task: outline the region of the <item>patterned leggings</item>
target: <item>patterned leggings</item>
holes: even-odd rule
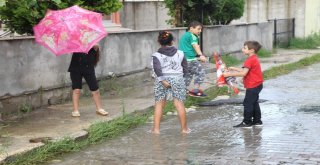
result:
[[[186,97],[186,87],[184,82],[184,78],[181,76],[177,76],[179,77],[166,77],[166,81],[171,85],[171,88],[165,88],[162,84],[162,83],[157,80],[156,79],[154,83],[154,87],[155,101],[158,102],[164,100],[168,100],[167,96],[172,93],[172,97],[179,100],[180,101],[185,101]]]
[[[194,83],[194,84],[198,84],[201,85],[204,81],[205,75],[205,71],[202,66],[202,65],[199,61],[195,60],[196,61],[189,61],[188,64],[188,72],[185,77],[185,83],[187,87],[189,86],[191,81],[192,81],[193,76],[195,76]]]

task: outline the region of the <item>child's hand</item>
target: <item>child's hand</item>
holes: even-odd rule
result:
[[[226,72],[222,73],[223,76],[226,77],[230,77],[230,72]]]
[[[203,55],[200,55],[199,60],[202,62],[207,62],[207,58]]]
[[[170,88],[171,86],[166,80],[162,80],[164,81],[161,81],[162,85],[166,88]]]
[[[231,70],[236,70],[235,67],[229,67],[228,70],[233,71]]]

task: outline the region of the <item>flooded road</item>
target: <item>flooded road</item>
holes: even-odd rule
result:
[[[275,79],[264,82],[264,87],[259,98],[269,100],[261,104],[263,127],[254,127],[251,129],[236,129],[231,126],[241,123],[242,118],[243,106],[226,105],[211,107],[201,107],[196,111],[188,113],[188,124],[193,133],[186,135],[179,134],[180,125],[176,116],[166,116],[161,125],[161,135],[153,135],[146,132],[152,127],[151,123],[130,131],[118,138],[66,156],[60,160],[56,160],[50,164],[69,165],[99,165],[106,164],[110,165],[139,164],[206,164],[204,165],[214,164],[320,164],[320,87],[320,63],[309,67]]]

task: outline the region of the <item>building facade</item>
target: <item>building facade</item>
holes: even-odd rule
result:
[[[244,16],[239,19],[232,22],[233,23],[248,23],[263,22],[274,19],[278,19],[295,18],[295,37],[305,37],[315,32],[319,32],[320,28],[320,0],[246,0]]]

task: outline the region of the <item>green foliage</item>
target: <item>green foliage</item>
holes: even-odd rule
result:
[[[107,14],[107,15],[117,11],[121,8],[122,8],[122,5],[119,0],[93,0],[84,0],[82,5],[79,5],[87,9],[98,12],[102,13]]]
[[[244,0],[218,0],[216,8],[217,11],[212,13],[209,18],[211,18],[211,21],[215,24],[225,24],[223,25],[229,24],[232,20],[240,18],[243,14],[244,10],[244,6],[245,2]]]
[[[175,24],[177,26],[187,26],[190,22],[195,20],[201,22],[205,25],[224,24],[229,24],[232,20],[240,18],[243,14],[245,1],[243,0],[164,0],[166,6],[169,10],[169,15],[174,19],[168,22]]]
[[[63,9],[74,5],[78,5],[84,8],[94,11],[100,12],[105,14],[109,14],[118,10],[123,6],[118,0],[107,0],[109,1],[101,0],[94,0],[96,1],[88,0],[5,0],[5,5],[0,7],[0,18],[6,25],[6,26],[10,31],[19,33],[20,34],[28,34],[32,35],[33,33],[32,27],[38,23],[44,16],[48,8],[49,9],[54,10]]]

